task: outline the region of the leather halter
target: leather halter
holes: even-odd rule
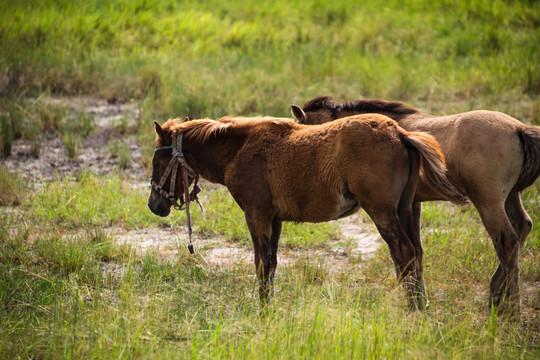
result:
[[[182,152],[182,144],[183,134],[177,135],[173,132],[173,145],[165,146],[157,148],[153,151],[155,152],[168,149],[172,149],[172,156],[167,167],[162,175],[159,183],[156,183],[152,177],[151,182],[151,186],[158,192],[170,201],[171,205],[177,210],[183,210],[184,204],[197,199],[197,194],[202,190],[197,184],[199,177],[193,169],[188,165],[184,155]],[[180,204],[178,204],[175,195],[176,180],[179,164],[180,166],[180,170],[183,177],[184,193],[186,197],[185,203],[183,197],[180,197]],[[195,178],[195,184],[191,193],[189,193],[189,182],[187,178]],[[171,180],[168,193],[163,187],[170,175]]]
[[[176,132],[172,133],[172,145],[156,148],[154,152],[167,149],[172,149],[172,156],[167,167],[160,180],[159,184],[151,178],[151,187],[168,199],[173,207],[177,210],[183,210],[185,204],[186,215],[188,224],[189,238],[188,248],[191,254],[194,253],[192,241],[192,236],[191,219],[189,209],[190,202],[195,201],[202,208],[197,195],[202,189],[198,184],[199,176],[188,164],[182,151],[182,145],[183,133],[178,136]],[[180,198],[180,203],[179,205],[175,196],[176,180],[179,166],[182,178],[184,193]],[[162,188],[169,177],[170,174],[170,180],[169,193]],[[189,178],[195,178],[193,190],[189,193]]]

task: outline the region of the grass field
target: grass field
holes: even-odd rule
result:
[[[431,304],[425,313],[409,313],[385,246],[371,259],[350,258],[340,267],[324,256],[314,256],[315,250],[328,250],[341,236],[339,224],[286,224],[280,246],[301,254],[292,264],[278,266],[275,298],[264,320],[258,316],[257,286],[253,265],[210,267],[204,262],[205,248],[192,257],[183,246],[176,249],[173,257],[150,251],[146,253],[119,241],[111,229],[156,231],[161,228],[182,229],[186,219],[181,213],[162,219],[151,214],[146,205],[148,193],[133,184],[148,180],[153,143],[152,121],[181,116],[214,118],[230,114],[288,116],[290,103],[300,104],[317,95],[332,94],[345,100],[376,98],[403,101],[437,115],[482,108],[505,112],[527,123],[540,125],[540,3],[533,1],[470,0],[400,1],[218,1],[36,1],[0,1],[0,156],[8,160],[15,141],[28,143],[28,157],[41,158],[44,135],[60,139],[68,156],[76,163],[84,139],[98,130],[91,114],[45,100],[53,97],[99,97],[112,103],[137,102],[139,111],[135,124],[119,118],[108,146],[120,167],[107,176],[77,171],[74,178],[29,184],[23,170],[12,171],[0,163],[0,358],[158,358],[231,359],[332,358],[537,359],[540,355],[540,182],[523,193],[524,205],[536,224],[521,253],[522,321],[512,322],[496,317],[487,306],[489,280],[498,263],[492,245],[475,210],[438,202],[424,204],[422,216],[426,285]],[[204,193],[205,216],[194,209],[197,236],[218,236],[248,249],[250,242],[241,211],[225,190],[211,190]],[[135,181],[122,170],[130,164],[130,150],[120,139],[131,135],[143,149],[142,170]]]
[[[240,265],[223,269],[206,266],[202,255],[191,256],[183,246],[174,258],[136,251],[131,245],[119,243],[109,231],[102,230],[105,225],[137,227],[173,226],[184,219],[178,215],[164,221],[150,215],[144,205],[147,194],[141,191],[134,192],[118,178],[106,179],[89,176],[78,182],[55,182],[31,198],[21,184],[11,187],[9,198],[22,202],[14,211],[2,211],[0,241],[0,296],[2,300],[0,353],[3,358],[23,357],[36,358],[290,358],[534,358],[539,354],[538,341],[540,322],[538,315],[540,270],[540,232],[535,228],[522,252],[522,322],[507,322],[490,313],[487,304],[487,282],[496,265],[494,252],[474,209],[461,210],[446,204],[426,204],[423,214],[426,275],[430,305],[426,313],[412,313],[407,310],[403,294],[397,286],[390,257],[384,246],[373,259],[361,261],[351,258],[349,267],[335,269],[331,260],[309,255],[313,246],[328,247],[332,241],[332,229],[287,224],[283,242],[303,236],[308,240],[295,245],[305,253],[291,265],[279,267],[276,283],[277,293],[266,319],[258,317],[257,287],[252,266]],[[206,202],[206,223],[216,224],[209,230],[232,238],[239,236],[246,245],[246,231],[240,211],[225,192],[214,192]],[[536,186],[525,194],[528,208],[535,222],[539,222],[538,202],[540,188]],[[81,200],[90,192],[95,192],[91,202],[65,201],[62,193]],[[110,203],[110,195],[130,193],[125,203]],[[3,179],[14,177],[4,171]],[[240,235],[227,231],[234,228]]]

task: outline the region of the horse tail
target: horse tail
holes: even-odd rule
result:
[[[524,162],[519,177],[513,189],[517,191],[521,191],[533,184],[540,175],[540,126],[527,126],[522,128],[518,129],[517,133],[522,144],[524,156]]]
[[[419,152],[421,160],[420,171],[423,178],[429,186],[442,195],[448,200],[458,204],[463,204],[467,203],[467,198],[450,180],[447,176],[447,169],[444,155],[436,139],[430,134],[423,132],[408,132],[404,131],[402,135],[402,140],[405,146],[414,148]]]

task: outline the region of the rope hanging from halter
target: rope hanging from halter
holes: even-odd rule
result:
[[[199,206],[203,210],[202,206],[199,201],[197,194],[202,190],[198,184],[199,176],[188,164],[182,151],[182,146],[183,134],[178,135],[173,131],[172,140],[173,145],[156,148],[155,151],[172,148],[172,157],[158,184],[151,178],[152,187],[171,202],[172,206],[177,210],[182,210],[185,204],[186,215],[188,227],[189,240],[188,249],[192,255],[194,251],[192,240],[192,232],[190,212],[190,202],[196,201]],[[183,197],[180,197],[180,204],[178,204],[175,194],[175,190],[178,167],[180,167],[183,185],[185,201]],[[165,191],[163,187],[170,174],[170,181],[169,192]],[[189,178],[195,178],[193,190],[189,193]]]

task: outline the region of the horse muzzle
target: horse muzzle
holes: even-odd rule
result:
[[[158,196],[154,196],[154,192],[152,192],[148,201],[148,206],[151,211],[156,215],[163,217],[165,217],[169,215],[171,211],[171,203],[167,200]]]

